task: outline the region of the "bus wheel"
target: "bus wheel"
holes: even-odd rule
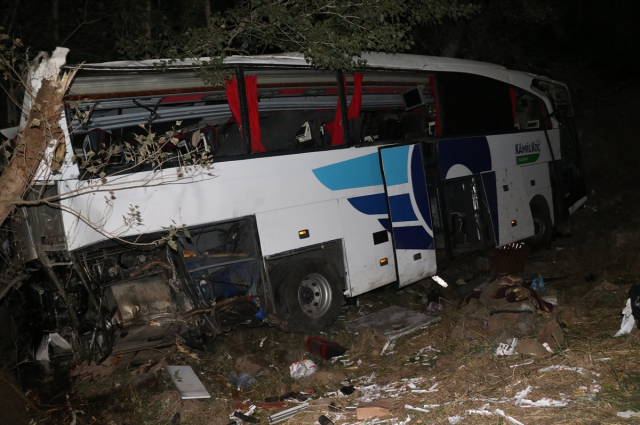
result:
[[[341,279],[334,267],[320,260],[314,259],[304,259],[293,265],[282,281],[280,287],[280,301],[293,323],[289,323],[289,330],[296,332],[316,332],[327,328],[333,324],[340,312],[343,296],[340,283]]]
[[[526,240],[526,241],[533,251],[541,250],[542,249],[547,248],[551,240],[553,228],[551,217],[549,213],[534,205],[531,206],[535,234]]]

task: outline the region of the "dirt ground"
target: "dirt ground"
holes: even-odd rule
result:
[[[514,309],[516,305],[484,300],[474,301],[464,308],[457,307],[462,295],[456,292],[455,280],[492,276],[488,263],[494,254],[493,249],[458,261],[441,275],[452,285],[444,291],[430,279],[401,290],[382,288],[359,297],[357,305],[344,306],[341,318],[330,330],[316,335],[287,334],[271,327],[240,328],[215,340],[205,352],[175,346],[162,350],[150,350],[111,358],[103,366],[79,367],[60,382],[53,377],[23,385],[14,407],[29,414],[30,423],[91,424],[229,424],[236,407],[246,413],[248,406],[293,391],[309,393],[311,399],[326,398],[336,406],[309,407],[282,424],[314,424],[323,413],[339,424],[407,423],[432,424],[639,424],[640,417],[624,419],[617,412],[640,411],[640,331],[616,338],[630,286],[640,282],[640,201],[638,155],[640,151],[634,112],[640,111],[640,87],[621,93],[612,93],[606,107],[584,110],[579,117],[583,135],[589,196],[587,206],[579,210],[555,237],[550,249],[530,254],[522,277],[556,277],[540,295],[557,297],[558,304],[551,313],[490,313]],[[393,305],[423,312],[434,298],[442,302],[441,322],[395,340],[395,346],[384,347],[388,340],[372,332],[349,333],[344,323]],[[200,400],[181,400],[162,365],[191,365],[212,398]],[[305,340],[313,335],[348,346],[347,355],[334,362],[317,359],[305,351]],[[377,419],[357,420],[355,406],[364,401],[389,399],[392,404],[389,415]],[[496,355],[498,343],[513,337],[528,341],[530,354]],[[296,380],[290,377],[289,364],[311,358],[319,366],[316,374]],[[284,406],[268,409],[259,407],[252,416],[267,424],[269,416],[300,403],[289,400]],[[254,374],[255,381],[243,388],[229,382],[242,373]],[[354,385],[354,393],[345,397],[338,392],[342,387]],[[530,402],[550,403],[550,407],[529,406]],[[551,350],[541,349],[540,342],[548,342]]]

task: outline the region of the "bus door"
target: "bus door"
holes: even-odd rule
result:
[[[423,150],[420,144],[408,145],[380,148],[380,155],[390,219],[386,227],[391,231],[394,245],[399,286],[404,286],[435,274],[437,268],[435,247],[428,190],[423,159]]]
[[[560,138],[560,146],[561,158],[556,158],[555,166],[557,170],[553,170],[554,164],[550,165],[550,172],[554,180],[560,179],[558,190],[562,189],[562,196],[556,201],[555,216],[562,220],[567,214],[571,214],[586,202],[586,188],[581,166],[582,162],[579,139],[568,89],[562,85],[534,79],[533,86],[537,89],[546,93],[551,99],[554,109],[554,118],[559,122]]]

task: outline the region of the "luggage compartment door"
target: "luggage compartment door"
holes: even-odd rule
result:
[[[437,267],[428,194],[421,148],[420,144],[380,148],[380,156],[384,179],[385,190],[390,214],[390,219],[385,226],[392,234],[395,252],[398,281],[400,287],[404,286],[435,274]]]

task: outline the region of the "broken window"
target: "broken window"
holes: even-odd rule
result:
[[[330,131],[336,116],[336,106],[338,102],[338,93],[336,75],[325,71],[291,69],[279,70],[265,69],[245,70],[245,74],[257,75],[257,91],[259,132],[262,144],[266,152],[284,151],[335,145],[332,141]],[[254,94],[247,88],[248,103],[251,104],[249,97]],[[249,109],[250,118],[252,113]]]
[[[107,174],[141,171],[153,167],[167,168],[192,164],[204,155],[217,158],[245,154],[247,150],[237,121],[232,114],[224,91],[220,86],[206,93],[160,96],[149,98],[138,98],[79,102],[69,108],[70,116],[74,117],[71,124],[73,128],[72,143],[76,157],[88,175],[103,171]]]
[[[551,122],[547,119],[548,113],[545,104],[540,98],[531,93],[521,89],[510,87],[510,92],[512,103],[514,123],[514,128],[518,131],[541,129],[545,126],[549,130]]]
[[[439,126],[433,88],[433,77],[423,74],[410,74],[378,72],[364,72],[362,80],[362,87],[361,112],[357,118],[349,120],[349,130],[356,143],[394,142],[399,143],[425,141],[430,137],[437,136]],[[355,90],[355,81],[353,76],[347,75],[347,93],[350,101]]]

